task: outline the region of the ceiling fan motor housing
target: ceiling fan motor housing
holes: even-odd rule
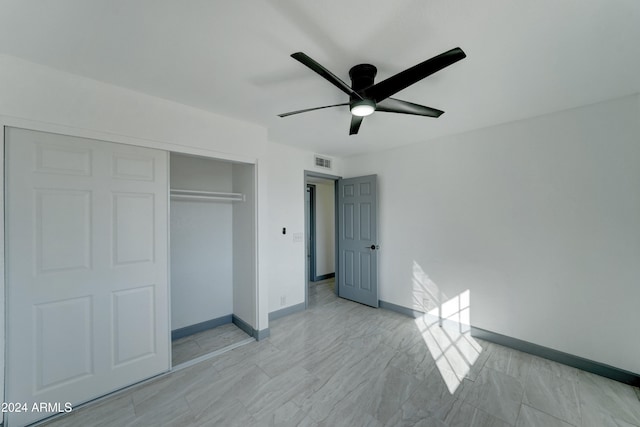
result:
[[[377,73],[377,69],[374,65],[368,64],[360,64],[350,68],[349,74],[352,84],[352,89],[361,95],[363,99],[367,99],[363,92],[374,84],[374,79]],[[353,95],[350,95],[351,108],[354,103],[361,100]]]

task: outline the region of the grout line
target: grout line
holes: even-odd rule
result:
[[[520,411],[521,411],[523,406],[526,406],[534,410],[544,414],[561,422],[570,426],[576,426],[576,424],[574,424],[564,419],[560,418],[557,416],[549,413],[536,407],[531,404],[522,402],[521,405]],[[520,413],[519,412],[518,418],[520,417]],[[582,416],[579,417],[582,419]]]
[[[152,382],[160,378],[168,376],[175,372],[179,371],[222,354],[249,343],[255,342],[255,338],[247,338],[243,340],[223,348],[204,355],[192,360],[183,363],[171,368],[171,370],[133,384],[86,402],[77,405],[73,407],[73,412],[86,407],[99,404],[110,399],[119,397],[134,389]],[[50,422],[66,416],[71,415],[71,413],[59,413],[35,422],[29,426],[34,427],[43,426]]]
[[[210,359],[244,345],[256,341],[255,338],[247,338],[243,340],[220,349],[198,357],[194,359],[182,363],[172,367],[171,372],[176,372],[192,366],[199,363]]]

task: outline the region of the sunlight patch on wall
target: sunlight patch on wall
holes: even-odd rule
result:
[[[412,271],[413,293],[413,306],[414,310],[423,312],[425,313],[433,309],[438,307],[440,300],[446,299],[446,296],[442,294],[437,285],[433,282],[416,261],[413,261]]]

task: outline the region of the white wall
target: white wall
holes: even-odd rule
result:
[[[269,293],[269,312],[290,306],[304,301],[305,264],[304,241],[294,242],[294,234],[304,233],[304,166],[305,152],[278,144],[270,144],[270,149],[267,155],[269,166],[268,198],[269,202],[268,224],[267,231],[271,251],[265,260],[269,266],[268,281],[272,286]],[[282,228],[286,228],[286,234],[282,235]]]
[[[313,154],[302,150],[271,142],[266,159],[269,166],[268,175],[268,190],[269,216],[265,239],[268,239],[271,250],[267,256],[260,261],[261,266],[266,262],[268,266],[269,296],[268,312],[271,312],[299,304],[304,303],[306,282],[305,277],[305,237],[304,211],[306,188],[304,170],[330,174],[340,175],[340,160],[334,159],[334,169],[329,171],[319,169],[314,166]],[[300,241],[294,241],[294,234],[302,235]],[[286,226],[287,234],[283,235],[282,230]]]
[[[171,328],[174,330],[229,315],[233,313],[233,238],[232,227],[234,206],[229,202],[213,202],[170,200],[170,260],[171,282]],[[171,154],[170,162],[170,186],[175,189],[232,192],[232,163],[209,159]]]
[[[316,218],[316,276],[321,276],[335,272],[335,212],[334,181],[328,181],[326,182],[316,182],[316,204],[315,208]]]
[[[170,155],[170,185],[171,189],[179,189],[209,191],[229,192],[233,192],[233,181],[232,171],[233,163],[219,160],[195,156],[174,153]]]
[[[256,221],[256,207],[255,200],[256,188],[255,169],[254,165],[244,164],[233,164],[232,168],[233,184],[232,192],[244,194],[246,201],[233,204],[233,212],[233,313],[239,318],[252,325],[256,324],[256,314],[254,309],[257,295],[255,291],[256,273],[255,265],[256,255],[256,241],[255,237]]]
[[[250,123],[214,114],[123,88],[38,65],[6,55],[0,55],[0,85],[3,95],[0,99],[0,115],[37,121],[85,132],[98,131],[100,135],[111,134],[113,139],[124,140],[131,138],[138,146],[148,142],[155,148],[163,148],[196,154],[215,154],[219,158],[251,161],[262,156],[266,148],[266,129]]]
[[[380,300],[418,309],[433,307],[440,291],[449,299],[470,289],[471,325],[635,372],[640,373],[640,342],[637,330],[640,320],[640,261],[640,101],[637,95],[374,154],[346,159],[343,166],[346,177],[376,173],[379,177],[380,249]]]

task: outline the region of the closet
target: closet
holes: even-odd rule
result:
[[[171,370],[172,365],[170,337],[176,333],[191,333],[215,326],[239,327],[248,334],[243,340],[251,340],[257,324],[256,225],[256,165],[173,153],[166,150],[41,131],[4,127],[4,139],[5,235],[5,400],[33,405],[38,402],[69,402],[75,406]],[[27,425],[57,411],[5,414],[10,425]]]
[[[220,348],[220,341],[229,344],[252,335],[254,330],[247,326],[255,323],[255,178],[253,165],[171,153],[170,158],[170,255],[171,323],[173,346],[173,366]],[[204,332],[219,327],[218,341],[214,343]],[[239,326],[246,334],[231,325]]]

